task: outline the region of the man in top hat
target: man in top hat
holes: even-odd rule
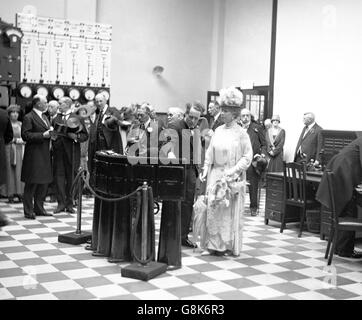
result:
[[[59,108],[60,114],[59,112],[53,122],[54,128],[61,127],[65,128],[61,134],[54,134],[52,146],[53,150],[54,177],[57,193],[57,199],[58,205],[54,212],[55,213],[66,211],[70,213],[75,213],[70,192],[74,177],[80,165],[80,143],[85,142],[88,138],[88,134],[83,119],[82,119],[71,112],[72,100],[68,97],[64,97],[59,100],[60,105]]]
[[[48,184],[52,182],[53,178],[51,167],[50,148],[50,139],[52,128],[50,123],[45,114],[47,107],[47,101],[45,97],[41,95],[35,95],[32,101],[32,110],[24,116],[21,131],[22,139],[26,142],[25,147],[21,177],[21,181],[25,182],[23,203],[24,209],[24,217],[30,219],[35,219],[35,215],[47,216],[52,215],[45,211],[43,206],[47,190]]]
[[[264,158],[266,154],[266,143],[264,131],[262,127],[255,122],[252,121],[251,113],[249,109],[244,108],[241,112],[241,125],[244,130],[248,133],[252,146],[253,152],[253,161],[256,161],[260,156]],[[259,182],[261,178],[261,174],[260,167],[258,167],[256,162],[254,167],[254,165],[249,166],[247,173],[247,178],[249,181],[249,187],[250,207],[251,215],[256,217],[258,208],[258,194]]]

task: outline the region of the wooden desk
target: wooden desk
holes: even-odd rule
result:
[[[269,220],[275,221],[281,223],[283,211],[284,210],[283,205],[283,172],[271,172],[266,174],[266,194],[265,215],[264,220],[265,224],[269,224]],[[307,182],[306,186],[307,192],[315,192],[317,189],[321,180],[321,174],[311,173],[307,173],[306,178]],[[300,214],[298,210],[294,210],[289,213],[285,223],[296,222],[300,222]],[[328,231],[326,234],[330,233]]]
[[[265,215],[264,220],[266,225],[271,220],[281,223],[282,216],[284,208],[283,207],[283,172],[266,173],[266,192]],[[323,240],[328,236],[331,223],[330,218],[331,212],[323,206],[321,213],[320,239]],[[306,178],[307,182],[306,189],[310,192],[316,191],[321,180],[322,173],[308,172]],[[289,213],[289,216],[286,222],[300,222],[300,215],[297,210]],[[362,216],[362,208],[359,206],[359,217]],[[356,234],[356,238],[362,237],[362,234]],[[360,193],[359,196],[362,196]]]

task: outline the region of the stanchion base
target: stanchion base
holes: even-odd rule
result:
[[[58,242],[71,244],[76,245],[87,243],[92,238],[92,234],[89,232],[85,232],[83,231],[79,234],[75,232],[68,233],[66,234],[58,235]]]
[[[167,271],[167,264],[152,261],[146,265],[142,265],[138,263],[135,263],[121,269],[121,275],[124,277],[128,277],[145,281],[147,281]]]

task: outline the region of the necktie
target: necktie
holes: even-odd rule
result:
[[[145,125],[143,122],[140,126],[141,131],[142,130],[145,130]]]
[[[48,127],[49,127],[49,123],[47,118],[43,112],[42,114],[42,119],[46,125]]]
[[[303,138],[304,138],[308,131],[309,128],[306,124],[304,133]]]

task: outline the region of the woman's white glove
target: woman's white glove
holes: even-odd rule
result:
[[[199,176],[200,181],[202,182],[206,181],[207,173],[207,169],[204,169],[203,171]]]

